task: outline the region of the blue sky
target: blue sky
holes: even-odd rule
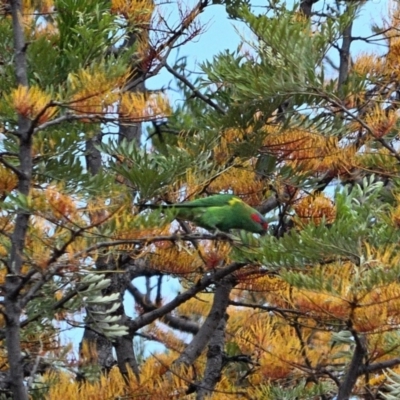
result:
[[[213,56],[226,49],[234,49],[240,44],[240,38],[236,33],[234,27],[234,21],[228,19],[225,11],[225,7],[220,5],[216,5],[207,8],[200,16],[201,25],[205,27],[205,31],[199,36],[179,49],[173,51],[168,60],[172,66],[178,57],[187,56],[188,66],[190,69],[199,71],[199,64],[207,60],[211,60]],[[174,78],[164,69],[160,74],[148,80],[146,83],[147,88],[152,89],[158,89],[166,86]],[[168,16],[168,9],[173,11],[169,18],[175,22],[179,21],[179,17],[176,5],[171,5],[165,8],[165,15]]]
[[[206,60],[211,61],[214,56],[227,49],[233,50],[237,49],[240,44],[240,38],[238,33],[246,33],[245,25],[240,22],[228,19],[225,11],[225,7],[220,5],[214,5],[209,7],[200,15],[199,19],[202,25],[206,27],[205,31],[193,41],[186,44],[178,51],[172,51],[169,61],[172,66],[177,57],[187,56],[188,68],[200,72],[200,64]],[[370,28],[372,21],[381,22],[382,16],[387,15],[387,11],[391,0],[367,0],[359,13],[360,17],[355,22],[353,32],[355,36],[364,36],[372,33]],[[163,70],[159,75],[148,80],[146,84],[148,89],[156,90],[166,86],[174,79],[167,71]],[[176,11],[178,7],[174,4],[170,4],[165,10],[165,15],[175,22],[179,21],[179,16]],[[352,51],[363,52],[366,47],[364,41],[354,41],[352,44]],[[262,13],[264,2],[259,1],[253,1],[255,13]],[[174,93],[169,93],[173,104],[179,97]],[[293,1],[288,1],[287,4],[293,4]]]

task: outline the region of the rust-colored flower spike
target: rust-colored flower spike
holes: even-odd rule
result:
[[[11,171],[2,165],[0,165],[0,198],[6,195],[16,188],[17,186],[18,181],[17,177],[14,172]]]
[[[119,111],[121,119],[130,121],[153,120],[160,119],[171,114],[171,109],[167,98],[161,94],[154,94],[147,96],[141,93],[124,92],[120,99]]]
[[[153,11],[155,7],[154,2],[150,0],[111,0],[111,11],[112,13],[121,15],[127,20],[139,27],[145,25],[149,25]]]
[[[75,73],[69,74],[67,82],[72,94],[69,104],[70,108],[76,112],[82,114],[93,114],[104,115],[111,111],[113,111],[118,100],[119,96],[118,90],[124,86],[129,76],[129,72],[112,76],[105,71],[100,67],[94,67],[92,68],[82,69]]]
[[[51,95],[42,91],[41,89],[36,86],[28,87],[19,85],[17,89],[13,90],[10,96],[10,102],[15,110],[21,115],[32,120],[38,119],[38,123],[41,124],[49,120],[55,115],[57,111],[55,107],[51,105]]]
[[[376,106],[370,114],[366,118],[366,122],[372,130],[372,135],[376,138],[381,138],[389,133],[395,125],[398,119],[398,112],[394,110],[387,111],[378,106]]]
[[[324,219],[326,223],[333,223],[336,217],[336,208],[331,199],[322,194],[318,194],[316,195],[311,195],[303,198],[297,202],[294,206],[298,219],[303,223],[307,224],[312,222],[318,225]]]

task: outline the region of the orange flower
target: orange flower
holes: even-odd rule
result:
[[[17,89],[13,90],[10,97],[10,101],[15,109],[20,115],[33,120],[37,119],[39,124],[46,122],[55,115],[56,109],[51,104],[51,95],[44,92],[36,86],[33,86],[29,88],[25,86],[19,85]]]

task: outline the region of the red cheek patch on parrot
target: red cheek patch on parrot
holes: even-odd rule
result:
[[[252,220],[257,223],[261,225],[264,230],[267,230],[268,228],[268,223],[261,218],[260,215],[256,214],[252,214],[251,217]]]
[[[259,223],[260,224],[262,220],[261,221],[261,217],[257,214],[252,214],[251,217],[251,219],[257,223]]]

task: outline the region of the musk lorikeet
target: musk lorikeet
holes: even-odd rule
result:
[[[209,230],[218,230],[223,232],[227,232],[232,229],[237,229],[257,233],[262,233],[267,230],[268,224],[264,217],[256,210],[234,195],[226,194],[219,194],[186,202],[161,206],[161,208],[167,208],[175,210],[177,213],[176,218],[193,222],[199,226]]]

